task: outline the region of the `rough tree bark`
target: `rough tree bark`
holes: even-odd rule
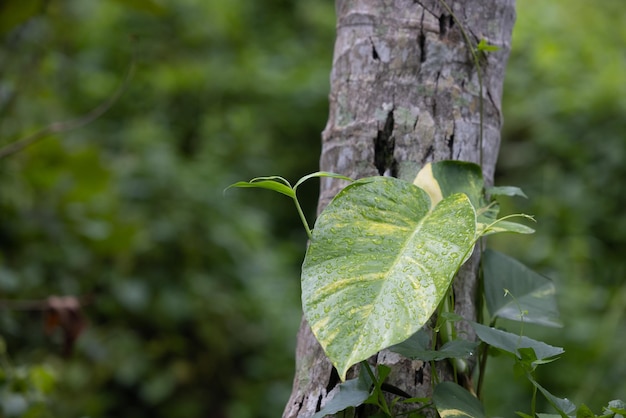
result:
[[[426,163],[448,158],[482,163],[486,184],[492,183],[500,141],[502,84],[515,16],[515,0],[410,0],[336,0],[337,33],[331,78],[330,111],[328,123],[324,131],[320,165],[322,170],[336,172],[355,178],[377,175],[410,176]],[[298,335],[296,369],[292,393],[282,418],[310,417],[333,396],[338,379],[304,318]],[[431,371],[429,365],[407,359],[385,350],[370,360],[393,367],[389,382],[415,397],[431,396]],[[454,284],[456,312],[467,318],[475,318],[476,269],[478,260],[476,253],[460,272]],[[483,39],[501,49],[481,57],[483,113],[483,132],[481,140],[479,75],[459,23],[460,23],[474,45]],[[343,185],[339,181],[325,179],[322,183],[318,210],[322,210]],[[444,379],[447,372],[444,365],[438,372]]]

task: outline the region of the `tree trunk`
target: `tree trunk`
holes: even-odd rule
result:
[[[323,133],[321,170],[335,172],[355,178],[378,175],[410,178],[427,162],[449,159],[471,161],[482,165],[486,183],[492,184],[500,140],[502,83],[515,15],[514,0],[394,0],[337,0],[337,34],[331,78],[330,111],[328,123]],[[282,418],[310,417],[333,396],[338,378],[304,318],[298,335],[296,369],[292,394]],[[415,397],[428,397],[432,392],[430,365],[407,359],[384,349],[370,361],[393,367],[389,382]],[[476,253],[460,272],[454,283],[456,311],[466,318],[475,319],[476,270],[478,258]],[[322,210],[343,185],[339,181],[323,179],[318,210]],[[501,49],[487,54],[478,51],[483,84],[481,105],[479,75],[471,51],[481,39]],[[444,380],[448,374],[443,366],[437,371]],[[473,45],[467,45],[463,29]]]

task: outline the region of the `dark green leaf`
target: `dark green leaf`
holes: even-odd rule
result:
[[[502,195],[507,196],[518,196],[522,197],[527,198],[527,195],[523,192],[521,188],[513,186],[497,186],[493,187],[487,188],[486,192],[492,196]]]
[[[480,166],[476,164],[462,161],[450,160],[446,160],[433,163],[426,164],[418,174],[413,182],[417,186],[425,190],[429,195],[433,205],[437,204],[440,200],[456,193],[463,193],[468,196],[473,206],[478,210],[486,205],[483,194],[484,183]]]
[[[453,312],[443,312],[438,316],[441,318],[447,320],[445,321],[454,322],[458,322],[464,320],[462,316],[457,314]]]
[[[519,351],[520,348],[531,348],[534,350],[537,360],[545,360],[560,355],[564,352],[563,348],[551,346],[543,342],[534,340],[524,336],[521,336],[472,322],[471,324],[475,330],[479,338],[484,342],[492,346],[516,356],[517,358],[522,359],[522,355]]]
[[[394,345],[389,348],[390,350],[403,355],[406,357],[411,357],[414,355],[412,353],[429,351],[430,341],[430,333],[424,330],[425,329],[421,329],[406,340],[398,344]]]
[[[436,386],[433,395],[433,401],[441,418],[485,418],[484,408],[478,399],[472,395],[465,389],[457,384],[452,382],[442,382]]]
[[[320,411],[315,414],[312,418],[321,418],[327,415],[331,415],[344,410],[350,407],[356,407],[364,403],[370,395],[372,382],[366,371],[362,367],[358,378],[349,380],[338,385],[338,392],[326,404]]]
[[[561,326],[558,316],[555,295],[555,286],[548,278],[533,271],[518,261],[499,252],[491,250],[486,250],[483,255],[484,289],[487,307],[492,319],[501,318],[550,326]]]
[[[576,411],[576,406],[570,401],[566,398],[559,398],[553,395],[539,384],[532,376],[528,375],[528,378],[533,385],[541,392],[552,407],[556,409],[559,414],[564,418],[573,417]]]
[[[475,352],[479,344],[478,342],[473,342],[461,339],[457,339],[447,342],[438,350],[430,350],[427,348],[430,343],[428,339],[427,333],[423,331],[419,331],[406,341],[391,347],[389,349],[408,358],[417,359],[424,361],[438,361],[450,358],[460,358],[462,359],[471,357]],[[426,340],[425,345],[423,339],[420,341],[419,335],[426,335]]]

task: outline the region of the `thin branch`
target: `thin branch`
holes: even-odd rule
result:
[[[71,296],[64,296],[60,297],[56,296],[51,296],[45,299],[37,299],[33,300],[21,299],[0,299],[0,310],[32,311],[45,311],[58,304],[59,299],[60,300],[67,304],[74,304],[78,307],[88,305],[92,303],[94,298],[93,294],[88,294],[79,297]]]
[[[71,131],[82,127],[89,124],[99,118],[110,109],[121,96],[126,89],[134,72],[134,63],[131,63],[129,68],[122,83],[112,95],[105,101],[88,113],[78,118],[53,123],[28,136],[24,137],[1,148],[0,149],[0,160],[17,153],[45,138],[50,135]]]

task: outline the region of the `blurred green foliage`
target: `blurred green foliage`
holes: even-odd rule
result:
[[[307,238],[289,201],[276,202],[264,193],[222,192],[234,180],[272,172],[295,179],[318,168],[320,133],[326,121],[328,85],[334,32],[334,5],[330,0],[304,6],[301,2],[278,0],[262,2],[232,1],[33,1],[33,10],[26,10],[24,1],[2,2],[2,16],[16,16],[0,20],[0,145],[9,144],[51,123],[80,117],[107,99],[120,84],[131,63],[136,70],[123,96],[105,115],[85,128],[49,137],[0,163],[0,299],[44,299],[50,295],[94,295],[84,310],[90,324],[69,358],[61,358],[61,335],[45,336],[39,311],[2,310],[0,326],[12,362],[17,365],[41,364],[53,370],[57,380],[45,414],[34,406],[29,416],[274,417],[280,414],[290,392],[294,360],[295,336],[300,320],[298,267]],[[301,190],[310,216],[315,212],[316,184]],[[6,416],[18,416],[8,408],[18,392],[0,398]]]
[[[564,347],[566,352],[560,360],[543,368],[538,375],[542,384],[556,395],[569,398],[577,404],[585,403],[598,412],[609,400],[623,397],[626,389],[626,285],[626,218],[623,214],[626,203],[623,182],[626,177],[626,53],[626,8],[621,0],[604,1],[601,5],[581,0],[553,0],[549,2],[517,2],[518,18],[514,34],[512,54],[507,67],[504,98],[505,123],[496,181],[500,184],[512,184],[522,187],[529,197],[527,201],[516,199],[509,210],[535,214],[537,234],[529,237],[494,238],[493,244],[555,279],[564,328],[557,330],[532,330],[534,335],[548,343]],[[493,415],[511,416],[514,409],[529,411],[530,387],[503,383],[505,366],[496,360],[484,394],[489,397]]]
[[[90,324],[67,359],[61,355],[62,335],[45,335],[40,311],[1,310],[0,333],[8,345],[0,387],[1,412],[6,416],[56,417],[77,416],[274,417],[280,415],[292,383],[295,335],[299,322],[299,265],[307,239],[289,200],[259,191],[221,193],[233,181],[277,173],[293,180],[318,169],[319,137],[327,116],[328,83],[334,34],[334,3],[269,0],[261,2],[207,0],[157,1],[8,0],[0,4],[0,146],[22,138],[51,123],[81,117],[110,96],[134,62],[135,72],[122,98],[102,117],[81,129],[53,136],[0,163],[0,299],[42,300],[51,295],[93,295],[84,312]],[[539,381],[555,394],[597,409],[626,392],[625,322],[626,288],[626,220],[621,213],[626,203],[621,183],[626,176],[626,56],[626,13],[621,0],[605,0],[600,6],[583,0],[555,0],[536,3],[518,2],[518,20],[506,80],[504,110],[506,120],[497,183],[521,186],[531,199],[512,203],[539,220],[535,237],[492,240],[494,245],[556,279],[565,328],[538,337],[566,349],[564,358],[545,367]],[[484,390],[492,413],[511,417],[515,409],[528,410],[529,388],[512,384],[504,368],[495,366]],[[311,220],[315,211],[316,185],[308,185],[300,196]]]

